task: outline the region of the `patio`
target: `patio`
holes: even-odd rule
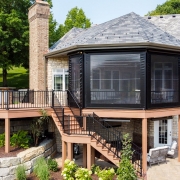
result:
[[[170,180],[175,180],[179,179],[180,175],[180,162],[178,162],[177,154],[174,159],[170,158],[167,158],[167,164],[165,163],[161,163],[159,166],[155,164],[156,165],[152,165],[151,169],[148,165],[147,175],[147,179],[150,180],[157,180],[155,179],[162,180],[167,180],[172,179]]]
[[[178,162],[177,155],[177,153],[174,159],[170,158],[167,158],[167,165],[166,163],[162,163],[158,166],[157,164],[153,165],[152,165],[151,169],[148,165],[147,177],[147,180],[167,180],[172,179],[170,180],[175,180],[179,179],[180,175],[180,162]],[[100,159],[96,159],[96,164],[102,167],[102,168],[109,167],[115,167],[115,166],[111,164]],[[58,164],[61,168],[62,164],[62,158],[61,154],[57,154],[57,155],[55,158],[58,163]],[[82,166],[82,154],[78,155],[75,161],[78,165]]]

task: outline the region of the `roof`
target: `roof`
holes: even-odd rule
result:
[[[167,32],[177,38],[180,39],[180,35],[179,31],[180,27],[180,14],[172,14],[170,15],[165,15],[149,16],[145,16],[144,18],[150,22],[154,24],[158,27],[162,29],[162,30]]]
[[[135,43],[141,43],[150,42],[160,44],[176,46],[180,46],[180,40],[176,38],[161,28],[156,26],[155,24],[151,23],[149,19],[142,17],[133,12],[131,13],[130,13],[120,17],[98,25],[85,29],[74,28],[71,30],[56,43],[50,48],[50,52],[61,50],[77,45],[88,45],[90,46],[96,44],[112,44]]]

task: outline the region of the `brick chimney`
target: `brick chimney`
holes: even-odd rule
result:
[[[48,52],[49,46],[49,22],[50,8],[48,3],[40,0],[36,0],[36,1],[29,9],[28,20],[29,18],[29,24],[30,28],[29,29],[29,55],[29,87],[30,89],[39,90],[45,90],[45,83],[46,85],[45,78],[45,60],[43,55]]]

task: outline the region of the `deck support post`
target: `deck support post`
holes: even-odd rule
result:
[[[180,162],[180,114],[178,117],[178,162]]]
[[[83,144],[83,167],[86,168],[87,166],[87,144]]]
[[[94,163],[95,165],[95,150],[92,146],[91,148],[91,167]]]
[[[91,160],[92,162],[91,156],[92,152],[91,154],[92,150],[91,152],[92,148],[91,150],[91,144],[87,144],[87,169],[90,170],[91,168],[92,163]]]
[[[64,169],[64,161],[66,160],[67,156],[67,143],[66,142],[62,140],[62,169]]]
[[[73,159],[73,143],[69,142],[68,143],[68,158],[71,162]]]
[[[145,119],[142,119],[142,164],[143,174],[144,180],[148,179],[147,178],[147,118],[143,118]]]
[[[5,121],[5,153],[9,153],[10,151],[10,118],[6,118]]]
[[[83,117],[83,127],[85,131],[86,129],[86,117]]]

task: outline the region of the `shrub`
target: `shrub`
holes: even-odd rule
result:
[[[22,131],[17,131],[19,132],[12,134],[14,135],[10,138],[10,142],[13,147],[29,148],[29,145],[31,140],[30,136],[29,136],[27,131],[20,130]]]
[[[0,147],[4,146],[5,144],[5,133],[1,134],[0,135]]]
[[[47,161],[48,169],[54,172],[56,172],[58,169],[58,163],[54,160],[52,159],[48,159]]]
[[[91,177],[92,171],[87,170],[89,169],[83,168],[78,168],[76,172],[75,171],[75,175],[76,179],[81,180],[91,180],[92,178]]]
[[[78,166],[73,162],[75,161],[71,161],[68,159],[66,159],[64,163],[64,168],[61,174],[62,175],[64,179],[73,180],[75,179],[75,173],[78,168]]]
[[[19,180],[26,180],[26,178],[25,167],[21,165],[19,165],[16,170],[16,179]]]
[[[93,164],[91,167],[92,174],[95,174],[95,172],[99,172],[100,171],[100,167],[97,165]]]
[[[100,180],[112,180],[115,174],[115,172],[113,168],[108,169],[98,170],[98,171],[94,173],[98,175],[99,179]]]
[[[131,149],[131,139],[129,138],[129,134],[125,134],[123,137],[122,145],[121,158],[121,159],[118,170],[117,169],[118,176],[118,180],[136,180],[137,178],[136,172],[131,162],[133,151]]]
[[[35,163],[34,169],[33,171],[35,174],[39,179],[40,180],[49,180],[49,176],[50,176],[48,168],[48,166],[45,159],[42,157],[41,157],[37,159]]]
[[[37,118],[34,118],[31,125],[31,130],[33,138],[34,144],[36,147],[38,144],[39,138],[41,137],[42,133],[44,130],[44,126],[46,126],[49,118],[46,110],[42,109],[41,112],[42,116]]]

